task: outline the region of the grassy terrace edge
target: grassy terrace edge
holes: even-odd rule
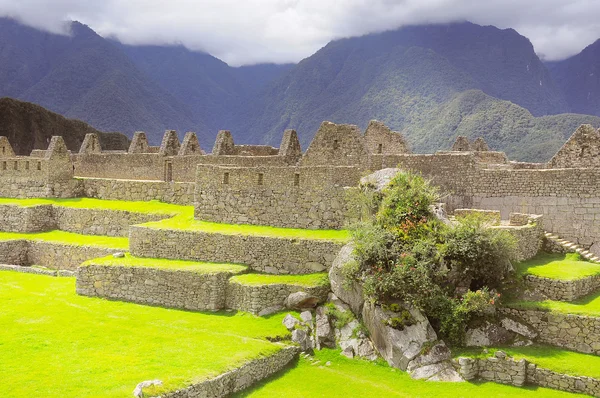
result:
[[[175,260],[155,258],[149,258],[135,257],[126,252],[125,257],[116,258],[111,255],[103,257],[88,260],[81,264],[82,267],[87,266],[114,266],[131,267],[154,268],[165,270],[179,270],[198,273],[208,274],[213,273],[226,272],[234,274],[239,274],[247,271],[248,267],[240,264],[228,263],[219,263],[179,260]]]
[[[533,363],[540,367],[552,370],[556,372],[573,376],[585,376],[600,379],[600,357],[592,354],[585,354],[549,346],[543,345],[535,345],[523,347],[491,347],[487,348],[488,353],[485,353],[482,348],[465,348],[457,350],[453,350],[453,358],[461,357],[484,358],[493,356],[494,352],[500,350],[504,352],[508,355],[518,360],[525,358],[529,362]]]
[[[227,224],[197,220],[190,216],[183,216],[183,215],[164,220],[139,224],[139,226],[154,229],[177,230],[195,232],[214,233],[228,235],[246,235],[287,239],[322,240],[344,243],[350,241],[350,234],[348,230],[337,230],[285,228],[260,225],[238,224]]]
[[[551,279],[568,281],[582,279],[600,274],[600,265],[582,260],[578,254],[574,253],[561,254],[557,253],[540,253],[534,257],[516,265],[519,275],[531,275]]]
[[[62,207],[82,209],[125,211],[139,213],[146,213],[172,215],[172,216],[181,215],[189,215],[193,214],[193,206],[188,206],[164,203],[157,200],[147,201],[133,201],[111,200],[88,198],[33,198],[27,199],[5,198],[0,198],[0,205],[14,205],[24,207],[29,207],[41,205],[52,205]]]
[[[72,208],[98,210],[127,211],[136,213],[157,214],[164,214],[172,217],[159,221],[139,224],[141,226],[154,229],[169,229],[196,232],[214,233],[230,235],[243,235],[290,239],[323,240],[345,243],[350,240],[349,230],[308,229],[288,228],[243,224],[229,224],[195,220],[193,215],[194,211],[193,206],[189,206],[170,204],[154,200],[146,202],[138,201],[107,200],[88,198],[38,198],[26,199],[0,198],[0,205],[14,205],[24,207],[28,207],[40,205],[51,205]]]
[[[38,241],[75,246],[85,246],[124,250],[128,250],[129,246],[129,239],[125,237],[113,237],[94,235],[86,235],[57,230],[53,231],[30,233],[0,232],[0,241],[24,240],[33,241]]]
[[[231,278],[230,282],[243,285],[254,286],[265,285],[282,284],[295,285],[305,287],[314,287],[327,286],[329,283],[328,274],[326,273],[303,274],[297,275],[277,275],[254,273],[248,273],[246,274],[238,275]]]

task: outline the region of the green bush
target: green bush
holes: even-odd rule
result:
[[[444,235],[445,244],[443,246],[442,255],[446,263],[451,269],[452,281],[454,285],[467,283],[467,287],[471,285],[475,290],[486,286],[492,288],[498,288],[506,277],[509,270],[510,261],[516,259],[516,243],[513,237],[506,231],[495,228],[490,228],[484,216],[477,214],[472,214],[460,218],[459,222],[451,228],[447,229]]]
[[[348,279],[362,281],[365,297],[384,306],[388,302],[400,302],[418,309],[426,315],[443,338],[454,344],[460,344],[466,325],[472,317],[498,301],[494,290],[509,281],[508,266],[510,260],[514,258],[515,242],[507,232],[489,227],[483,218],[476,215],[464,217],[456,224],[448,226],[435,218],[431,211],[431,206],[439,197],[438,191],[420,176],[402,172],[393,178],[389,186],[383,190],[376,217],[366,218],[352,227],[351,232],[354,239],[356,262],[343,269]],[[401,328],[407,325],[403,316],[391,319],[390,326]]]

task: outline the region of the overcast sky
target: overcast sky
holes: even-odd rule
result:
[[[23,23],[59,33],[63,28],[65,20],[77,20],[86,24],[104,37],[113,36],[127,44],[182,44],[191,49],[206,51],[234,66],[264,62],[296,62],[310,55],[333,39],[392,29],[411,24],[438,23],[468,20],[483,25],[494,25],[501,28],[513,28],[530,39],[539,55],[549,60],[561,59],[577,53],[600,37],[600,0],[44,0],[0,0],[0,15],[15,17]]]

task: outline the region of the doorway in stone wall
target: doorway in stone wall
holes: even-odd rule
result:
[[[164,179],[166,182],[170,182],[173,181],[173,173],[172,162],[168,160],[166,161],[165,162]]]

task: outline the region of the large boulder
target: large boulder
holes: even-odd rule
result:
[[[334,260],[329,272],[329,278],[331,286],[331,289],[338,298],[349,305],[355,315],[359,316],[361,314],[364,301],[362,285],[355,281],[347,281],[343,273],[343,267],[350,262],[356,261],[353,255],[354,246],[351,242],[342,248]]]
[[[362,315],[364,323],[369,331],[371,339],[382,357],[392,366],[403,370],[407,369],[409,363],[418,356],[426,343],[434,343],[437,339],[437,335],[426,317],[419,311],[413,308],[408,309],[413,319],[413,324],[405,326],[401,329],[399,329],[389,326],[391,318],[399,318],[400,314],[384,309],[380,306],[367,302],[363,307]]]
[[[403,170],[397,168],[385,168],[387,169],[382,169],[375,172],[360,179],[360,183],[364,185],[369,185],[373,187],[375,191],[380,191],[385,188],[396,175]]]
[[[466,347],[486,347],[506,344],[510,342],[514,339],[515,335],[503,327],[495,323],[486,321],[475,327],[469,327],[466,332],[464,343]]]
[[[453,367],[451,363],[451,355],[450,351],[443,341],[438,341],[437,336],[427,318],[418,309],[410,308],[398,312],[367,302],[363,308],[363,321],[369,332],[372,341],[382,357],[392,366],[409,372],[412,378],[436,381],[460,382],[464,380]],[[410,312],[410,317],[407,317],[406,311]],[[399,319],[407,320],[404,322],[398,322]]]
[[[289,309],[295,309],[300,310],[309,308],[313,308],[319,303],[319,298],[302,291],[298,291],[290,294],[286,299],[284,303],[285,307]]]

